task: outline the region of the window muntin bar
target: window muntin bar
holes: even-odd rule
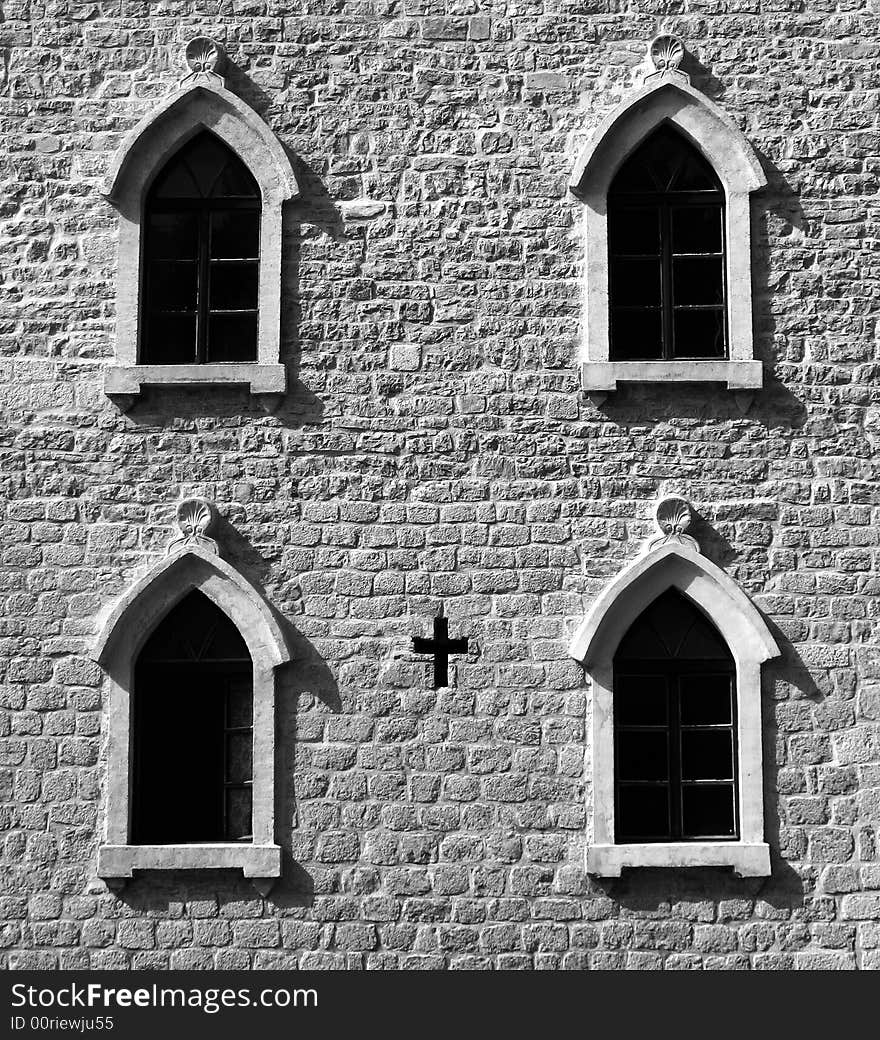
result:
[[[257,361],[257,348],[260,216],[261,204],[258,186],[242,162],[218,139],[205,130],[182,148],[160,173],[146,201],[143,305],[142,311],[141,362],[153,364],[180,364]]]
[[[614,661],[615,829],[617,843],[673,841],[737,840],[739,834],[736,726],[735,671],[733,661],[719,634],[703,615],[680,594],[671,589],[653,602],[633,624],[622,640]]]
[[[608,197],[610,320],[610,355],[612,360],[665,360],[722,359],[727,357],[727,325],[723,188],[709,165],[682,136],[665,126],[653,134],[622,166],[611,185]]]

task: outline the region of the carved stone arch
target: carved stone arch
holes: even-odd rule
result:
[[[271,411],[286,388],[286,370],[280,362],[282,203],[299,195],[299,187],[287,152],[264,121],[217,78],[180,86],[139,122],[122,141],[104,181],[104,196],[119,212],[117,293],[116,364],[105,372],[105,391],[126,411],[146,385],[246,384]],[[144,202],[151,183],[170,157],[200,130],[208,130],[226,144],[253,174],[261,192],[260,249],[258,296],[257,362],[250,363],[156,365],[142,364],[138,354]]]
[[[569,184],[571,192],[586,202],[592,199],[604,198],[619,167],[638,145],[663,123],[669,123],[685,136],[706,158],[719,176],[727,193],[755,191],[767,185],[766,175],[751,144],[729,117],[711,99],[678,77],[667,75],[649,83],[617,107],[595,130],[582,150],[573,169]]]
[[[264,206],[276,200],[282,202],[298,196],[299,188],[287,153],[265,122],[243,101],[225,87],[205,82],[181,87],[168,96],[127,134],[116,153],[104,182],[104,195],[122,213],[137,220],[143,198],[156,175],[174,153],[200,130],[207,129],[227,144],[250,170],[260,188]]]
[[[290,653],[280,627],[271,609],[255,587],[238,571],[218,555],[200,546],[188,546],[160,561],[124,593],[112,608],[104,622],[93,652],[95,658],[112,675],[120,663],[136,656],[162,618],[190,591],[198,590],[208,597],[230,618],[241,633],[255,665],[271,669],[290,660]]]
[[[763,618],[736,582],[698,551],[686,543],[665,542],[638,558],[621,572],[603,592],[577,630],[571,642],[569,653],[587,667],[614,654],[620,641],[633,622],[652,601],[669,588],[675,588],[700,608],[722,635],[737,663],[759,663],[779,655],[779,649]]]
[[[568,653],[583,664],[592,688],[592,835],[587,854],[587,870],[605,876],[618,876],[624,866],[731,866],[742,876],[767,876],[770,872],[769,849],[764,840],[761,705],[761,664],[781,652],[766,623],[740,587],[716,565],[701,555],[693,539],[674,533],[659,539],[624,569],[604,590],[574,634]],[[708,841],[641,844],[615,844],[613,662],[620,641],[644,609],[669,588],[676,588],[705,614],[725,640],[735,662],[736,675],[739,811],[741,833],[738,842]]]
[[[580,350],[582,386],[587,392],[603,396],[616,389],[618,380],[637,382],[724,382],[730,389],[755,390],[763,384],[762,364],[754,356],[751,269],[751,194],[767,185],[767,179],[754,148],[732,120],[714,102],[690,84],[687,77],[675,68],[651,75],[643,87],[621,103],[592,134],[575,163],[569,182],[570,191],[585,204],[583,231],[586,249],[583,327]],[[673,127],[701,152],[717,173],[725,192],[728,355],[727,360],[687,361],[610,361],[609,266],[607,203],[608,188],[621,164],[651,133],[665,123]]]
[[[240,868],[265,895],[281,871],[281,850],[275,839],[275,670],[292,659],[280,625],[260,592],[238,571],[210,548],[189,540],[159,562],[125,592],[109,611],[92,654],[104,669],[108,723],[105,837],[99,850],[98,874],[113,885],[123,885],[137,869]],[[230,618],[241,633],[251,657],[253,672],[253,842],[171,845],[136,845],[131,843],[132,735],[135,673],[138,656],[150,634],[174,606],[193,589],[202,593]]]

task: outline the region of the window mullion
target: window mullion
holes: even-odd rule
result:
[[[673,335],[673,295],[672,272],[671,215],[671,206],[665,201],[660,203],[661,237],[661,295],[663,354],[665,360],[673,360],[674,356]]]
[[[668,706],[670,727],[670,752],[669,765],[671,820],[671,831],[673,839],[682,840],[682,801],[681,756],[680,697],[679,675],[675,672],[671,672],[668,677],[668,690],[669,702]]]
[[[210,213],[208,207],[203,206],[199,214],[199,260],[198,293],[197,340],[197,362],[203,364],[207,362],[208,320],[210,281],[209,249],[210,229]]]
[[[227,783],[229,775],[229,732],[230,704],[232,693],[230,678],[226,676],[224,681],[223,732],[222,774],[220,786],[222,832],[224,840],[230,840],[230,828],[229,823]]]

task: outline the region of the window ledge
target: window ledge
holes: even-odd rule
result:
[[[619,382],[661,383],[672,382],[724,382],[729,390],[753,390],[761,388],[763,376],[762,362],[755,360],[723,360],[717,361],[684,360],[680,361],[587,361],[581,363],[581,388],[588,392],[614,392]]]
[[[268,891],[275,879],[281,876],[281,847],[275,844],[259,845],[240,843],[218,843],[212,844],[146,845],[100,845],[98,853],[98,875],[109,882],[123,883],[133,877],[134,870],[174,870],[241,869],[245,877],[254,880],[255,886],[264,894]]]
[[[607,844],[594,844],[587,847],[587,873],[603,877],[619,877],[623,868],[648,867],[680,868],[701,867],[731,867],[739,877],[765,877],[771,875],[769,846],[765,843],[723,842],[685,842],[679,843]]]
[[[245,363],[232,362],[212,364],[112,366],[105,371],[104,393],[114,398],[123,411],[128,411],[145,387],[161,385],[185,387],[200,387],[214,385],[247,385],[251,394],[271,399],[262,401],[269,410],[274,410],[286,390],[286,368],[283,364]]]

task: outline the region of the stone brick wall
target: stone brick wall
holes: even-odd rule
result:
[[[357,2],[6,2],[0,3],[0,693],[1,963],[20,968],[213,967],[880,968],[880,645],[874,623],[880,608],[877,352],[880,13],[874,0],[613,1],[361,0]],[[228,554],[297,630],[298,661],[285,671],[280,696],[279,810],[286,874],[265,901],[232,872],[139,876],[117,899],[95,876],[106,755],[101,672],[90,658],[98,616],[165,547],[176,500],[194,493],[218,502]],[[741,880],[722,870],[632,872],[608,882],[585,875],[589,692],[566,644],[576,622],[649,531],[650,502],[669,490],[685,494],[700,512],[703,548],[748,590],[776,628],[784,657],[764,670],[766,826],[773,853],[773,878]],[[716,100],[758,148],[772,184],[754,207],[755,333],[767,383],[745,415],[716,387],[620,389],[599,411],[579,393],[576,366],[582,260],[580,205],[565,189],[581,141],[630,88],[647,40],[662,26],[685,38],[694,82]],[[229,80],[295,155],[305,196],[286,210],[282,344],[293,390],[272,417],[240,390],[151,392],[125,416],[102,394],[102,369],[112,361],[116,216],[97,191],[120,138],[179,78],[181,41],[204,31],[223,41],[233,62]],[[451,688],[432,691],[429,663],[409,650],[441,605],[473,649],[453,667]]]

